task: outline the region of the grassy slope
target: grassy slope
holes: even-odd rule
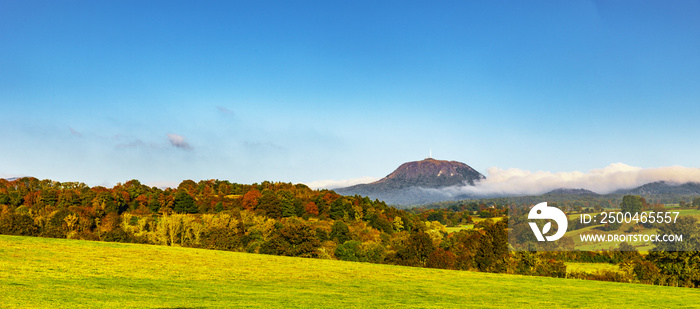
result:
[[[567,269],[567,273],[576,272],[580,272],[589,273],[593,274],[599,271],[604,271],[621,272],[620,267],[616,265],[612,264],[604,263],[584,263],[570,262],[566,262]]]
[[[464,229],[473,229],[475,224],[486,220],[490,219],[495,222],[501,221],[502,220],[506,218],[504,217],[484,218],[473,217],[473,222],[475,223],[470,224],[455,226],[457,227],[446,227],[446,229],[448,233],[452,233],[457,232]]]
[[[160,246],[110,243],[8,236],[0,236],[0,307],[137,307],[141,308],[168,307],[226,308],[235,307],[394,307],[405,305],[412,307],[686,307],[699,306],[700,290],[616,283],[427,269],[325,260],[306,259]]]

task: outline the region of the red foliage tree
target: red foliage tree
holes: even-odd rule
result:
[[[258,204],[259,200],[259,199],[262,195],[258,190],[254,189],[252,189],[243,195],[242,200],[242,205],[245,209],[250,210],[255,210]]]
[[[428,256],[428,260],[426,262],[426,266],[432,268],[451,269],[455,269],[456,258],[454,254],[441,248],[439,248],[434,251]]]
[[[319,213],[319,211],[317,205],[313,202],[308,202],[305,206],[305,212],[312,215],[318,215]]]

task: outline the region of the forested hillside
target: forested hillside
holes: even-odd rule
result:
[[[428,211],[415,214],[389,207],[383,202],[359,196],[342,196],[327,190],[313,190],[301,184],[263,182],[259,184],[246,185],[217,180],[195,182],[190,180],[183,181],[177,188],[160,189],[146,186],[135,179],[109,188],[88,186],[82,183],[21,178],[11,181],[0,179],[0,234],[19,235],[192,247],[265,254],[354,261],[424,267],[560,277],[567,276],[565,261],[627,263],[627,274],[567,275],[589,279],[689,286],[698,286],[697,271],[674,272],[670,266],[678,260],[687,259],[685,269],[697,269],[697,253],[682,253],[670,258],[659,254],[643,257],[635,252],[508,252],[507,221],[483,221],[471,228],[449,233],[441,222],[471,222],[474,215],[484,218],[503,215],[508,209],[506,205],[474,204],[453,209],[450,213]]]

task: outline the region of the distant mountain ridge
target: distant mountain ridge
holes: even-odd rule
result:
[[[691,182],[680,184],[673,183],[662,181],[649,183],[629,190],[619,190],[614,193],[620,194],[643,195],[658,195],[665,194],[688,195],[700,195],[700,183]]]
[[[366,195],[373,199],[380,199],[390,204],[407,205],[449,200],[449,196],[437,190],[430,190],[462,185],[474,185],[486,177],[465,163],[454,161],[437,160],[432,158],[428,158],[423,160],[404,163],[387,176],[375,182],[367,184],[361,184],[333,190],[344,195]]]
[[[601,195],[597,193],[586,189],[577,189],[559,188],[545,193],[545,195],[564,195],[585,196],[598,196]]]

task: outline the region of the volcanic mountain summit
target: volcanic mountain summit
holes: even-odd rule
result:
[[[339,194],[352,195],[356,194],[382,200],[390,204],[408,205],[433,202],[449,199],[446,195],[438,190],[433,190],[460,185],[473,185],[486,177],[463,162],[438,160],[432,158],[428,158],[423,160],[404,163],[389,175],[375,182],[367,184],[362,184],[344,188],[335,189]]]

